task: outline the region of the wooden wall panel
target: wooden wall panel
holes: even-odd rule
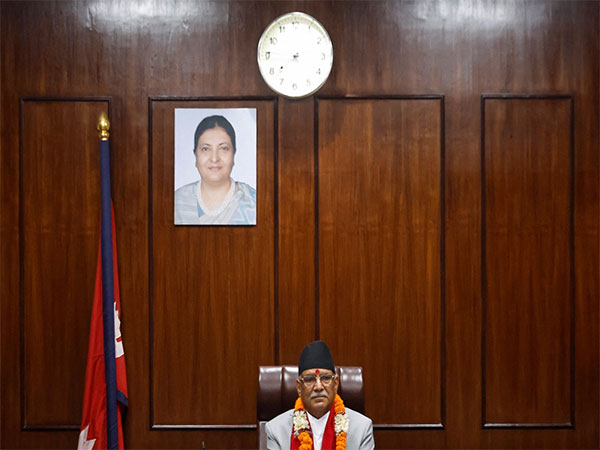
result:
[[[400,426],[443,426],[443,263],[443,100],[439,98],[320,100],[318,104],[318,246],[319,320],[321,337],[332,345],[338,364],[361,364],[365,369],[367,411],[376,423]],[[386,379],[387,389],[380,389],[382,379]],[[369,352],[367,348],[377,348],[378,352]]]
[[[482,256],[484,313],[483,374],[483,416],[486,427],[501,424],[523,425],[572,426],[574,324],[573,281],[573,171],[572,100],[568,98],[523,98],[507,96],[483,99],[483,206],[484,252]]]
[[[151,333],[151,422],[154,427],[255,427],[256,407],[256,376],[258,366],[272,364],[275,353],[274,307],[275,303],[275,271],[274,250],[277,245],[275,222],[276,211],[274,199],[276,104],[273,100],[254,101],[168,100],[153,99],[150,104],[152,144],[151,151],[151,246],[150,256],[152,304],[150,321]],[[257,107],[257,226],[173,226],[174,146],[174,108],[238,108]],[[255,343],[250,347],[241,344],[245,342]]]
[[[277,363],[286,364],[297,364],[300,353],[304,345],[316,337],[317,321],[315,314],[315,206],[314,98],[309,98],[299,101],[280,99],[279,104],[279,117],[286,117],[286,121],[279,121],[278,184],[279,212],[279,251],[278,255],[279,269],[278,273],[279,295],[278,311],[279,349]],[[294,132],[301,128],[302,133]]]
[[[45,291],[43,302],[33,295],[25,276],[50,284],[65,255],[95,259],[97,236],[69,233],[68,253],[56,243],[56,257],[47,247],[31,252],[42,240],[26,240],[21,215],[33,211],[19,185],[40,163],[50,168],[55,160],[34,161],[31,153],[22,161],[21,99],[30,118],[40,98],[109,97],[113,122],[111,139],[112,173],[130,407],[125,425],[126,447],[136,448],[236,448],[256,447],[253,408],[257,363],[295,363],[302,345],[317,336],[330,341],[337,362],[365,365],[367,413],[375,419],[377,448],[595,448],[600,445],[599,408],[599,280],[600,4],[594,0],[533,0],[525,2],[494,0],[376,1],[269,1],[207,0],[34,2],[0,1],[0,100],[2,120],[0,154],[0,347],[1,448],[74,448],[77,441],[78,373],[83,370],[87,325],[89,313],[67,293],[68,316],[61,316],[63,290]],[[545,327],[518,336],[544,350],[522,367],[530,372],[557,364],[527,385],[543,397],[537,406],[528,392],[514,399],[505,378],[494,381],[490,372],[502,374],[514,360],[505,343],[495,349],[516,318],[500,297],[483,298],[483,274],[505,276],[499,265],[483,266],[485,245],[497,245],[481,222],[486,213],[499,214],[494,204],[482,209],[484,192],[490,185],[503,202],[503,187],[484,181],[481,97],[487,94],[565,95],[573,99],[572,298],[573,329],[559,313],[566,307],[563,296],[544,310],[545,300],[517,304],[514,312],[563,335],[546,337]],[[263,138],[269,140],[259,181],[266,183],[268,231],[227,230],[226,234],[173,229],[171,199],[172,117],[165,107],[213,104],[260,104]],[[277,15],[296,10],[312,14],[327,28],[336,53],[331,76],[316,96],[297,101],[274,97],[261,78],[256,63],[256,45],[262,31]],[[360,116],[378,118],[385,115],[390,134],[371,138],[375,141],[418,139],[415,129],[444,130],[443,155],[429,191],[413,193],[418,170],[403,178],[372,156],[374,165],[394,180],[368,208],[334,183],[354,170],[359,183],[380,194],[368,169],[343,160],[354,144],[338,148],[335,129],[349,119],[348,136],[366,137]],[[232,279],[231,294],[215,285],[206,302],[194,301],[205,286],[178,273],[176,252],[182,244],[190,263],[206,262],[205,248],[244,254],[243,261],[263,263],[265,271],[246,264]],[[77,108],[70,127],[33,133],[47,141],[96,147],[95,123]],[[431,194],[443,209],[430,225],[441,233],[416,245],[398,233],[388,239],[390,222],[398,228],[430,214],[433,203],[415,200]],[[444,119],[433,124],[406,122],[397,131],[388,115],[407,106],[438,105],[444,98]],[[58,405],[35,369],[47,364],[45,338],[69,367],[50,366],[48,379],[73,386],[73,392],[61,388],[66,405]],[[542,259],[550,245],[542,233],[535,242],[510,234],[511,247],[497,247],[491,254],[500,257],[523,240],[521,262]],[[370,214],[365,222],[335,220],[324,228],[325,206],[342,209],[349,204]],[[555,99],[541,112],[531,105],[532,121],[562,118],[564,101]],[[76,225],[97,215],[96,205],[81,212],[63,204],[65,222]],[[493,154],[532,175],[532,161],[515,152]],[[530,285],[541,293],[560,279],[534,272]],[[412,273],[426,302],[409,301],[413,293],[401,281]],[[334,230],[351,231],[354,227],[364,246],[349,246]],[[235,326],[244,312],[259,321],[249,334]],[[523,204],[539,198],[534,207],[547,207],[547,199],[541,191],[517,200]],[[513,124],[523,136],[538,136],[537,126],[526,128],[527,120]],[[97,192],[91,189],[71,197],[95,205]],[[201,330],[194,319],[209,309],[215,318]],[[48,274],[35,272],[32,257],[54,266]],[[256,309],[245,304],[230,316],[253,286]],[[89,283],[84,273],[76,281],[69,272],[68,282],[79,290]],[[229,415],[224,410],[233,392],[241,408]],[[208,362],[214,376],[228,376],[228,384],[201,375]],[[370,265],[357,273],[351,257],[359,254]],[[568,353],[561,360],[547,351],[569,343]],[[408,206],[416,215],[383,221]],[[520,427],[549,420],[556,428],[531,429]],[[556,389],[572,376],[568,400]],[[438,97],[407,103],[405,97],[424,93]],[[83,314],[86,318],[65,331],[62,323]],[[417,118],[438,117],[429,107],[415,112]],[[45,177],[41,186],[54,194],[54,180]],[[323,168],[339,152],[340,168]],[[78,334],[67,355],[59,346]],[[230,354],[210,354],[210,341]],[[499,420],[509,420],[512,428],[490,427]],[[574,427],[560,427],[569,411]],[[40,224],[29,214],[30,234]],[[200,400],[216,405],[214,410],[201,409]],[[361,107],[344,118],[352,101]],[[417,393],[431,386],[420,405]],[[548,131],[542,141],[554,139],[556,129]],[[42,313],[53,325],[38,325]],[[552,252],[565,256],[564,242]],[[417,260],[414,268],[406,261],[412,252]],[[553,195],[564,190],[542,184]],[[163,388],[179,403],[170,405]],[[441,158],[439,148],[427,158]],[[427,273],[415,272],[429,264]]]
[[[100,199],[98,138],[95,125],[101,112],[108,113],[108,100],[62,99],[25,99],[22,103],[20,170],[21,318],[22,424],[25,429],[78,429],[80,424],[89,329],[98,251],[99,214],[97,205]]]

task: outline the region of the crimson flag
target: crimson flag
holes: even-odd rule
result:
[[[102,211],[100,249],[98,258],[94,298],[90,330],[82,422],[78,445],[78,449],[123,449],[124,445],[122,421],[128,405],[124,350],[120,329],[121,308],[119,290],[114,217],[110,197],[110,173],[108,147],[108,141],[100,141],[102,192]]]

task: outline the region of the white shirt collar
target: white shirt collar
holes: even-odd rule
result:
[[[324,433],[325,429],[330,413],[329,411],[319,419],[316,418],[306,411],[308,416],[311,428],[313,435],[313,446],[314,450],[321,450]]]

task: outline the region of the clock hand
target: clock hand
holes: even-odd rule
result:
[[[299,54],[297,51],[292,57],[292,59],[287,61],[286,63],[280,66],[280,72],[284,70],[289,64],[295,61],[297,62],[299,59]]]

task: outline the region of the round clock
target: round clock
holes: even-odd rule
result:
[[[258,65],[262,76],[269,87],[277,93],[289,98],[301,98],[309,96],[318,90],[326,81],[330,73],[333,63],[333,47],[332,42],[325,28],[314,18],[307,14],[299,12],[290,12],[277,18],[265,29],[258,43],[257,55]]]

